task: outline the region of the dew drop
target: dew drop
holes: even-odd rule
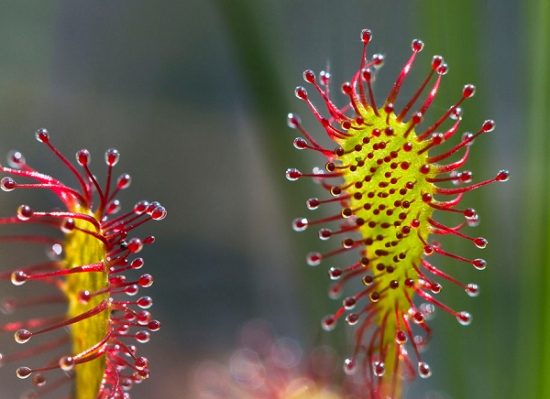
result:
[[[361,38],[362,42],[366,44],[369,43],[372,38],[372,34],[371,30],[367,29],[363,29],[361,32]]]
[[[160,330],[161,326],[161,323],[157,320],[153,320],[149,322],[147,326],[149,329],[150,330],[154,332]]]
[[[432,374],[431,368],[430,367],[427,363],[423,362],[419,362],[418,365],[418,371],[421,378],[427,378],[431,376]]]
[[[120,156],[120,154],[117,149],[111,148],[106,151],[105,156],[105,161],[108,166],[113,167],[118,163]]]
[[[143,325],[148,325],[151,320],[151,314],[147,311],[140,311],[137,315],[137,320],[138,324]]]
[[[32,336],[32,334],[29,330],[23,329],[19,329],[14,335],[15,341],[20,344],[23,344],[29,341]]]
[[[148,367],[149,363],[147,358],[143,357],[137,357],[135,361],[135,365],[138,370],[142,370]]]
[[[297,86],[295,90],[295,94],[297,98],[302,100],[306,100],[308,99],[308,95],[306,90],[304,87],[300,86]]]
[[[477,248],[483,249],[487,247],[488,242],[485,238],[481,237],[479,237],[474,239],[474,244],[475,244]]]
[[[132,296],[136,295],[137,294],[139,290],[139,286],[134,284],[125,288],[124,291],[127,295]]]
[[[82,290],[84,291],[80,291],[78,295],[78,299],[81,304],[87,304],[91,298],[91,294],[90,291],[86,290]]]
[[[415,52],[419,52],[423,50],[424,44],[422,41],[423,40],[415,39],[412,42],[412,50]]]
[[[145,309],[147,309],[151,307],[153,303],[152,298],[148,296],[145,296],[138,299],[137,304],[140,308]]]
[[[308,226],[308,220],[305,218],[295,218],[292,223],[292,227],[294,231],[301,232],[306,230]]]
[[[18,151],[13,150],[8,153],[7,160],[8,164],[11,168],[18,169],[19,169],[26,164],[25,157]]]
[[[41,128],[36,131],[35,136],[38,141],[42,143],[48,143],[50,138],[49,135],[48,131],[44,128]]]
[[[143,243],[142,243],[141,239],[137,238],[132,238],[129,242],[127,248],[130,252],[131,253],[137,253],[141,251],[143,247]]]
[[[448,71],[449,68],[447,64],[446,63],[442,63],[437,69],[437,73],[440,75],[445,75]]]
[[[346,358],[348,359],[345,359],[343,367],[344,371],[347,375],[352,375],[356,372],[357,368],[357,363],[354,359],[350,358]]]
[[[405,332],[401,330],[397,330],[396,333],[395,339],[396,343],[400,345],[404,345],[407,341],[407,336]]]
[[[341,286],[340,286],[336,284],[330,287],[328,293],[329,298],[334,300],[340,298],[342,293]]]
[[[450,115],[450,118],[454,120],[460,120],[462,116],[463,113],[462,108],[458,107],[457,107],[453,109]]]
[[[346,318],[346,323],[347,321],[348,325],[355,325],[359,320],[359,315],[355,313],[349,313]]]
[[[299,179],[302,175],[302,173],[298,170],[294,168],[290,168],[292,169],[287,169],[286,174],[286,178],[290,181],[295,181]]]
[[[140,286],[146,288],[152,286],[154,280],[153,277],[149,274],[144,274],[139,278],[138,283]]]
[[[87,166],[89,165],[91,161],[91,157],[89,151],[85,149],[80,149],[76,154],[76,159],[79,165],[83,166]]]
[[[55,261],[60,260],[63,256],[63,246],[57,243],[45,249],[46,250],[46,254],[50,260]]]
[[[150,333],[147,331],[138,331],[135,335],[136,340],[140,343],[147,343],[150,339]]]
[[[16,375],[21,379],[25,379],[27,378],[31,375],[32,371],[30,368],[26,367],[19,367],[16,371]]]
[[[128,174],[121,174],[117,180],[117,187],[119,190],[123,190],[126,189],[130,186],[131,182],[131,176]]]
[[[467,312],[463,311],[460,312],[456,314],[456,316],[457,319],[460,324],[465,326],[471,324],[472,318],[471,314]]]
[[[329,276],[331,280],[339,280],[343,273],[341,269],[333,267],[331,267],[328,272]]]
[[[166,217],[167,213],[166,209],[162,206],[158,205],[149,213],[151,217],[152,220],[158,221],[162,220]]]
[[[316,252],[311,252],[313,253],[309,253],[306,258],[307,264],[310,266],[317,266],[321,263],[322,257],[322,256],[320,253]]]
[[[121,208],[120,202],[118,199],[114,199],[108,203],[106,208],[106,212],[108,215],[112,215],[117,213],[119,212]]]
[[[332,232],[330,229],[324,228],[322,229],[320,229],[318,234],[320,239],[323,240],[327,240],[332,236]]]
[[[418,312],[414,312],[413,317],[413,322],[417,323],[415,324],[420,324],[424,322],[425,320],[425,319],[424,315],[420,312],[416,311]]]
[[[138,215],[142,214],[147,210],[149,206],[149,202],[144,200],[137,202],[134,206],[133,212]]]
[[[300,150],[308,148],[308,144],[306,140],[302,138],[297,138],[293,141],[293,145],[295,148]]]
[[[355,307],[356,303],[356,299],[353,297],[348,297],[343,300],[343,305],[346,310],[351,310]]]
[[[481,259],[477,258],[479,259],[476,259],[471,262],[474,267],[479,270],[484,270],[486,267],[487,263],[485,260]]]
[[[133,260],[132,261],[130,265],[133,269],[139,269],[144,265],[144,261],[143,258],[137,258]]]
[[[289,113],[287,117],[287,124],[289,127],[294,129],[300,126],[301,124],[301,120],[298,115],[292,114],[294,113]]]
[[[325,317],[322,319],[321,325],[322,323],[322,328],[326,331],[333,331],[336,326],[336,319],[331,315],[329,315]]]
[[[475,90],[476,90],[475,86],[471,84],[468,84],[464,86],[463,91],[463,98],[471,98],[475,94]]]
[[[12,284],[16,286],[20,286],[24,284],[28,279],[28,275],[23,271],[19,270],[17,270],[11,273],[11,280]]]
[[[309,210],[314,210],[318,208],[320,204],[320,201],[316,198],[311,198],[306,201],[306,205]]]
[[[374,64],[375,69],[377,69],[381,68],[384,64],[385,58],[383,54],[374,54],[372,58],[373,66]]]
[[[33,215],[33,211],[31,207],[27,205],[21,205],[17,210],[17,216],[19,220],[24,221],[28,221]]]
[[[384,375],[385,371],[385,366],[384,362],[375,361],[373,364],[373,374],[378,377],[382,377]]]
[[[496,125],[494,121],[492,120],[486,120],[483,124],[481,130],[484,132],[489,132],[493,131]]]
[[[66,233],[67,234],[73,231],[75,227],[75,220],[72,218],[67,218],[62,222],[61,227],[62,232]]]
[[[0,180],[0,187],[3,191],[8,192],[12,191],[16,188],[16,184],[14,180],[12,178],[8,177],[5,177]]]
[[[465,290],[467,294],[471,297],[475,297],[479,295],[479,288],[477,284],[476,284],[470,283],[472,284],[468,284]]]
[[[500,170],[496,177],[497,182],[498,181],[504,182],[507,181],[509,178],[509,172],[506,170]]]
[[[38,373],[33,376],[33,384],[38,387],[44,386],[46,384],[46,380],[45,376],[41,373]]]

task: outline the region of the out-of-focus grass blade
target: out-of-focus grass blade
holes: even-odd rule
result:
[[[518,339],[517,352],[515,397],[534,399],[550,397],[550,235],[550,219],[548,189],[550,164],[549,159],[550,129],[549,122],[550,100],[550,3],[546,0],[530,0],[522,3],[524,7],[523,24],[524,57],[527,62],[525,74],[527,86],[526,129],[519,133],[527,140],[526,166],[524,201],[524,215],[522,256],[523,262],[518,267],[518,279],[521,285],[519,301]]]

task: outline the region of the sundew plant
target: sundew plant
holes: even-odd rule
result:
[[[315,151],[325,158],[324,168],[314,168],[311,174],[289,168],[285,174],[290,181],[308,178],[320,183],[329,195],[325,198],[309,198],[305,204],[312,211],[328,204],[337,204],[341,208],[332,216],[317,218],[297,218],[292,223],[294,230],[301,231],[319,225],[318,235],[321,240],[339,241],[339,247],[322,253],[316,252],[307,255],[307,263],[311,266],[327,263],[334,264],[333,257],[346,252],[357,251],[357,261],[351,265],[329,267],[328,274],[334,282],[329,294],[334,298],[340,297],[345,284],[352,280],[362,280],[363,288],[343,300],[340,309],[322,320],[323,329],[331,331],[341,317],[355,328],[355,349],[345,361],[344,370],[350,374],[359,374],[364,381],[365,397],[375,399],[401,397],[402,381],[419,376],[427,379],[433,370],[422,358],[422,352],[433,333],[427,321],[436,306],[454,316],[461,325],[469,325],[473,318],[467,311],[455,309],[436,299],[446,281],[457,286],[470,296],[478,296],[479,288],[475,283],[464,283],[452,277],[452,263],[465,263],[478,270],[486,269],[486,261],[481,258],[469,259],[444,249],[437,240],[436,236],[449,235],[482,249],[488,245],[485,238],[470,235],[464,230],[479,223],[476,209],[460,207],[462,195],[487,184],[508,180],[509,172],[502,169],[491,179],[475,183],[472,171],[464,170],[474,139],[495,129],[494,121],[486,119],[476,133],[461,133],[462,103],[475,94],[475,86],[466,84],[456,102],[429,126],[420,125],[436,97],[443,76],[447,73],[448,67],[442,56],[433,56],[426,78],[401,109],[395,106],[402,85],[424,43],[419,40],[412,40],[412,55],[401,71],[384,102],[377,104],[372,85],[378,70],[384,65],[384,56],[378,53],[368,58],[367,47],[372,38],[371,30],[362,30],[363,50],[358,69],[351,80],[341,85],[341,92],[348,97],[348,104],[337,106],[330,97],[330,73],[323,71],[317,76],[309,69],[302,76],[322,100],[325,109],[321,110],[314,105],[306,88],[297,86],[295,93],[297,98],[304,101],[318,120],[325,133],[337,146],[332,148],[319,144],[319,140],[304,127],[296,114],[288,114],[288,125],[303,134],[293,142],[297,149]],[[456,215],[456,224],[449,226],[439,221],[434,211]],[[462,137],[449,148],[441,150],[441,146],[456,135]]]
[[[136,297],[140,290],[153,284],[153,276],[147,273],[126,279],[126,274],[144,267],[144,259],[135,256],[156,239],[152,236],[134,236],[134,229],[151,220],[163,220],[167,211],[157,202],[140,201],[130,211],[119,213],[122,208],[116,194],[130,186],[131,176],[123,173],[114,181],[112,172],[121,155],[114,149],[107,150],[104,159],[107,166],[106,178],[102,186],[89,168],[92,156],[85,148],[76,152],[76,167],[58,151],[51,142],[49,133],[44,129],[36,131],[36,139],[51,151],[59,166],[67,168],[77,180],[76,189],[56,179],[32,168],[18,150],[8,153],[8,166],[0,166],[0,171],[7,175],[0,180],[0,188],[5,192],[16,192],[21,195],[41,195],[47,190],[55,194],[64,208],[44,211],[21,205],[14,216],[0,218],[4,233],[0,240],[4,244],[19,242],[29,246],[40,245],[49,247],[50,258],[33,265],[13,265],[12,271],[0,273],[0,279],[17,286],[34,286],[33,292],[12,298],[3,298],[0,304],[3,315],[0,331],[13,333],[17,344],[24,344],[25,348],[0,354],[2,364],[15,364],[15,374],[21,379],[31,378],[33,388],[21,396],[28,399],[41,397],[71,382],[72,399],[102,399],[129,398],[129,389],[149,377],[149,361],[136,346],[150,341],[150,332],[160,330],[160,322],[153,319],[148,309],[152,306],[152,299],[147,296]],[[14,225],[47,226],[53,230],[51,235],[34,234],[30,228],[25,235],[9,234]],[[43,315],[43,307],[65,304],[61,314]],[[36,316],[29,319],[18,319],[18,311],[25,308],[36,309]],[[59,293],[45,295],[41,294],[40,286],[51,286]],[[34,357],[46,353],[52,359],[44,364],[38,364]],[[44,334],[50,338],[32,347],[33,337]]]

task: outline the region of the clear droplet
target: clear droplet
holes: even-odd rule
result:
[[[432,374],[431,368],[430,367],[427,363],[423,362],[419,362],[418,365],[418,371],[421,378],[427,378],[431,376]]]
[[[357,368],[357,363],[354,359],[350,358],[346,358],[348,359],[345,359],[343,368],[345,373],[349,375],[353,375],[356,372]]]
[[[308,220],[305,218],[295,218],[292,223],[292,227],[294,231],[301,232],[306,230],[308,226]]]
[[[472,320],[472,317],[470,313],[464,311],[460,311],[462,312],[457,313],[456,317],[458,321],[461,325],[466,325],[464,326],[471,324]]]
[[[382,377],[384,375],[385,371],[385,366],[384,362],[375,361],[373,364],[373,374],[378,377]]]

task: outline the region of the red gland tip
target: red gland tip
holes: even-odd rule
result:
[[[310,266],[317,266],[321,263],[322,257],[322,256],[320,253],[316,252],[311,252],[313,253],[309,253],[306,258],[307,264]]]
[[[464,86],[463,91],[463,98],[470,98],[474,96],[476,88],[475,87],[475,86],[471,84],[468,84]]]
[[[19,169],[23,166],[26,165],[26,161],[24,156],[18,151],[13,150],[8,153],[7,160],[10,167],[15,169]]]
[[[30,206],[26,205],[21,205],[17,210],[17,215],[18,219],[22,221],[26,221],[30,219],[33,215],[33,211]]]
[[[367,29],[363,29],[361,32],[361,39],[363,43],[367,44],[371,41],[372,37],[372,33],[371,30]]]
[[[385,363],[383,362],[375,361],[373,364],[373,374],[378,377],[382,377],[385,373]]]
[[[496,124],[495,123],[493,120],[487,120],[483,123],[481,131],[482,130],[484,132],[490,132],[494,130]]]
[[[427,378],[431,376],[432,374],[431,368],[430,367],[427,363],[423,362],[419,362],[418,365],[418,371],[421,378]]]
[[[29,330],[23,329],[19,329],[14,335],[15,341],[20,344],[23,344],[29,341],[32,336],[32,334]]]
[[[293,144],[295,148],[300,150],[308,148],[308,144],[306,140],[302,138],[296,138],[293,142]]]
[[[128,174],[124,174],[120,176],[119,177],[117,181],[117,188],[120,190],[126,189],[130,186],[131,182],[131,176]]]
[[[298,86],[295,90],[295,94],[298,99],[307,100],[308,98],[307,92],[305,88],[301,86]]]
[[[16,187],[16,182],[10,177],[5,177],[0,180],[0,187],[3,191],[8,192],[13,191]]]
[[[322,328],[326,331],[333,331],[336,326],[336,320],[333,315],[328,315],[322,319]]]
[[[384,64],[385,58],[383,54],[374,54],[373,57],[372,61],[375,68],[381,68]]]
[[[315,75],[313,71],[309,69],[303,72],[303,79],[307,82],[313,84],[315,83]]]
[[[85,149],[80,149],[76,154],[76,159],[79,165],[83,166],[87,166],[89,165],[91,161],[91,157],[89,151]]]
[[[286,172],[286,178],[290,181],[295,181],[299,179],[302,175],[302,174],[299,170],[292,168],[293,169],[288,169]]]
[[[345,359],[343,368],[345,373],[349,375],[353,375],[357,370],[357,362],[353,359],[347,358],[349,359]]]
[[[417,53],[423,50],[424,44],[422,41],[423,40],[415,39],[414,39],[411,46],[413,51]]]
[[[444,60],[442,56],[436,55],[432,57],[432,69],[435,70],[441,65],[443,64]]]
[[[470,313],[463,311],[458,313],[457,313],[456,317],[458,321],[461,325],[466,325],[464,326],[471,324],[472,320],[472,317]]]
[[[504,182],[508,180],[509,178],[509,171],[505,170],[500,170],[496,177],[496,179],[497,181]]]
[[[299,232],[304,231],[307,229],[308,225],[308,220],[305,218],[297,218],[293,220],[292,225],[293,230]]]
[[[50,139],[48,131],[44,128],[41,128],[36,131],[35,136],[38,141],[42,143],[49,143],[49,139]]]
[[[120,153],[116,149],[112,148],[106,151],[105,156],[105,160],[106,164],[110,167],[114,167],[118,162],[120,157]]]
[[[17,270],[11,273],[11,281],[13,285],[18,286],[22,285],[28,280],[28,276],[25,272],[20,270]]]
[[[448,69],[449,69],[448,65],[446,63],[442,63],[437,69],[437,73],[440,75],[444,75],[448,73]]]
[[[31,375],[32,371],[30,368],[26,367],[19,367],[16,371],[16,375],[21,379],[25,379],[29,377]]]
[[[294,113],[289,113],[287,117],[287,124],[289,127],[294,129],[299,127],[301,124],[301,120],[298,115],[292,114]]]

